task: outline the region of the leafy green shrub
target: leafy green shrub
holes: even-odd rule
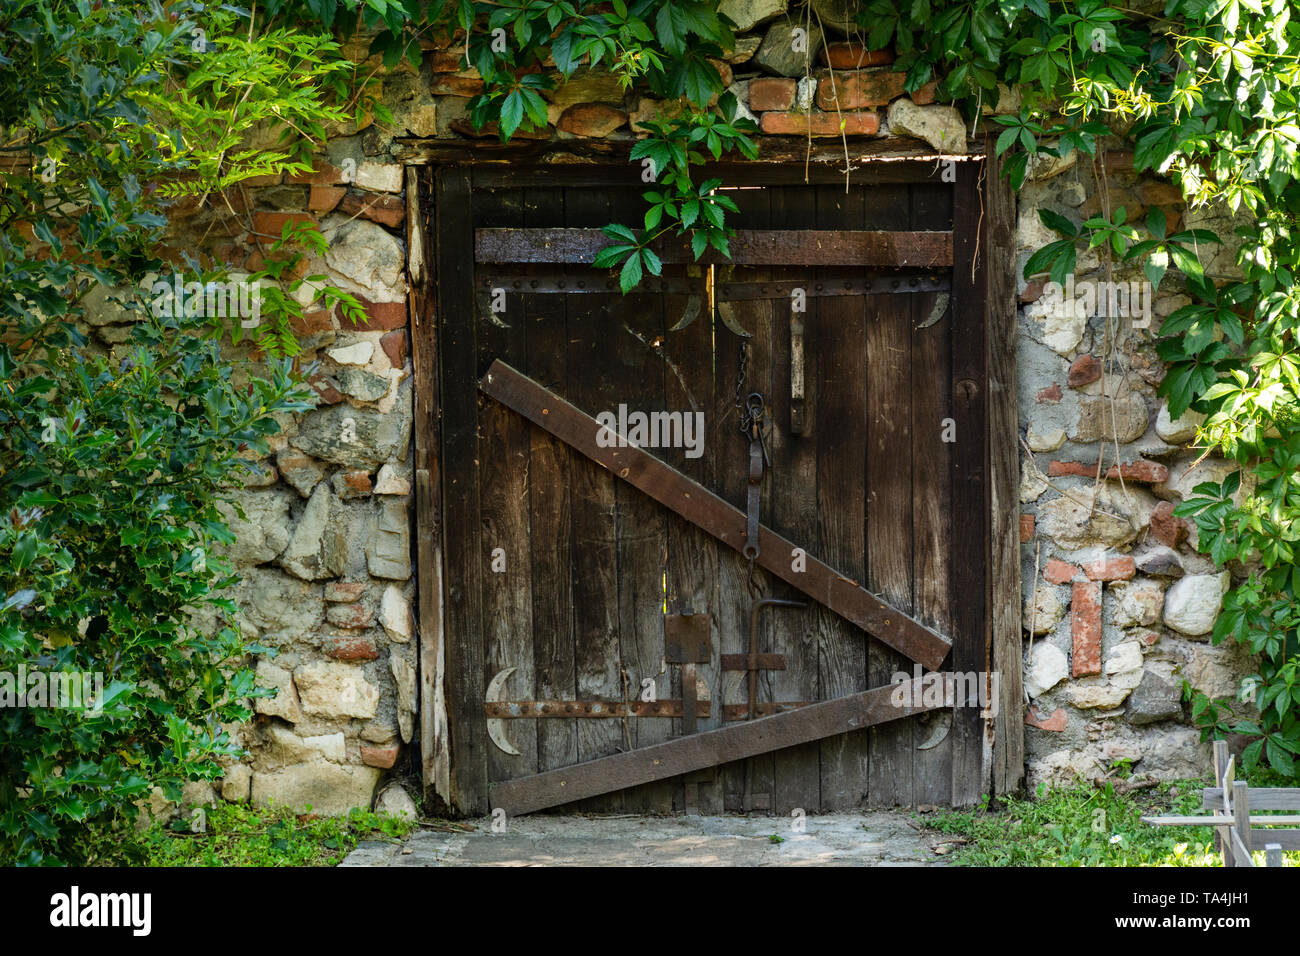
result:
[[[229,566],[212,549],[231,540],[216,505],[246,469],[239,456],[262,451],[280,416],[307,408],[309,393],[286,358],[261,369],[223,357],[226,328],[205,316],[167,316],[150,310],[147,279],[165,271],[158,255],[168,198],[224,189],[252,175],[304,169],[292,149],[233,148],[268,114],[309,135],[342,112],[323,106],[309,67],[338,50],[330,38],[250,31],[233,8],[178,3],[15,0],[0,10],[0,291],[0,865],[92,861],[110,833],[136,816],[136,802],[157,786],[173,800],[186,780],[216,777],[216,757],[233,752],[227,725],[250,717],[249,699],[258,695],[247,663],[252,652],[230,620],[234,605],[213,595],[235,582]],[[102,299],[111,290],[134,315],[127,342],[108,351],[87,336],[86,297]],[[48,674],[87,675],[87,680],[53,685],[93,696],[24,695],[33,673],[38,688]],[[218,625],[201,634],[188,621],[204,605],[216,608]]]

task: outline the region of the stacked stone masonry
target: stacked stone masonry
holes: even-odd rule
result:
[[[416,728],[417,672],[411,520],[412,388],[408,333],[404,177],[396,156],[415,139],[474,141],[466,107],[483,82],[463,61],[463,36],[426,48],[423,64],[387,70],[358,43],[355,58],[375,72],[394,120],[336,127],[309,174],[250,181],[231,195],[236,218],[218,204],[173,210],[175,250],[196,249],[240,271],[259,268],[267,245],[287,223],[314,222],[330,244],[321,260],[303,262],[299,275],[322,274],[363,301],[370,323],[356,328],[337,311],[310,311],[297,328],[320,407],[282,423],[285,427],[227,511],[237,539],[229,554],[244,576],[234,595],[246,634],[278,652],[257,662],[258,682],[277,693],[255,701],[256,720],[240,731],[249,753],[215,788],[224,800],[287,804],[328,814],[371,804],[380,779],[404,774]],[[1151,328],[1135,328],[1132,320],[1061,315],[1045,304],[1042,280],[1020,281],[1019,394],[1023,448],[1020,490],[1029,781],[1097,777],[1122,760],[1161,776],[1201,773],[1206,757],[1179,701],[1181,681],[1217,694],[1231,693],[1245,662],[1207,639],[1229,578],[1195,550],[1196,531],[1171,511],[1195,484],[1232,468],[1193,449],[1197,417],[1172,418],[1154,392],[1162,374],[1152,335],[1161,318],[1187,302],[1171,272],[1155,299]],[[870,142],[888,138],[900,151],[965,154],[970,131],[954,107],[936,102],[936,82],[906,96],[890,51],[869,52],[845,34],[840,3],[816,0],[820,22],[799,52],[791,42],[804,13],[781,0],[724,0],[722,10],[741,26],[734,51],[716,64],[742,112],[768,135],[826,138],[828,146],[860,154]],[[1038,162],[1018,197],[1017,276],[1030,252],[1057,237],[1042,226],[1036,210],[1047,207],[1077,221],[1122,205],[1137,224],[1153,204],[1171,219],[1231,236],[1230,222],[1202,215],[1196,223],[1170,187],[1135,175],[1119,163]],[[532,138],[635,140],[639,125],[670,109],[602,72],[581,71],[549,95],[548,127]],[[125,315],[106,309],[89,319],[107,348],[123,348]],[[1095,251],[1081,254],[1077,280],[1142,278],[1103,265]],[[1019,110],[1017,91],[1004,89],[984,114]],[[1232,249],[1215,251],[1208,272],[1223,275],[1234,267]]]

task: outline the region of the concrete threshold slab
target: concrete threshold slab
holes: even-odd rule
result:
[[[361,843],[340,865],[352,866],[944,866],[934,847],[944,850],[942,837],[925,835],[905,811],[864,813],[809,816],[799,820],[777,817],[597,815],[567,816],[537,814],[505,820],[502,832],[493,832],[491,821],[474,821],[474,832],[419,831],[400,843]]]

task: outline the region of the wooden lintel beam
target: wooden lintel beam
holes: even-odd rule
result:
[[[745,514],[667,463],[635,446],[603,447],[597,439],[605,430],[597,421],[540,384],[497,359],[479,384],[481,390],[659,502],[737,551],[743,551],[747,522]],[[949,640],[808,554],[803,571],[793,569],[791,557],[796,544],[760,525],[757,564],[927,669],[936,670],[952,649]]]
[[[814,703],[790,712],[763,717],[546,772],[490,785],[490,806],[503,809],[508,815],[522,814],[668,778],[886,722],[942,707],[942,703],[922,704],[924,677],[897,685],[884,686],[827,701]]]
[[[792,265],[945,268],[953,264],[953,239],[951,231],[738,230],[730,242],[730,258],[710,252],[700,262],[726,262],[739,265]],[[599,251],[612,243],[599,228],[478,228],[475,234],[475,256],[478,263],[551,263],[590,264]],[[665,263],[688,263],[697,261],[683,242],[660,240],[653,247]]]

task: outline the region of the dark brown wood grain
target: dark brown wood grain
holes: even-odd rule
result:
[[[746,517],[742,512],[644,450],[636,447],[600,447],[596,438],[603,428],[590,416],[498,360],[479,383],[482,391],[554,434],[615,475],[677,512],[735,549],[742,549]],[[797,545],[767,528],[760,527],[760,566],[921,664],[935,669],[946,658],[951,647],[946,639],[809,554],[805,573],[792,570],[788,557]]]
[[[988,575],[990,552],[988,535],[987,346],[983,316],[986,303],[988,258],[994,254],[981,239],[984,212],[980,188],[984,164],[963,164],[958,170],[954,201],[953,334],[951,344],[952,417],[957,431],[951,454],[951,509],[954,521],[962,531],[954,537],[950,570],[951,617],[954,646],[951,669],[959,673],[978,673],[989,679]],[[984,765],[985,721],[978,706],[956,708],[951,729],[953,763],[951,801],[954,806],[974,805],[989,784]]]
[[[445,540],[456,545],[446,550],[446,682],[451,749],[451,800],[457,809],[468,815],[487,811],[487,732],[481,705],[487,681],[481,636],[483,558],[479,498],[478,397],[474,385],[477,362],[476,325],[472,318],[473,276],[471,192],[468,169],[451,168],[439,170],[436,206],[437,235],[437,294],[441,341],[439,353],[441,387],[443,479],[442,487]]]
[[[881,687],[830,701],[820,702],[786,713],[735,723],[725,727],[530,777],[499,783],[492,787],[491,803],[512,816],[608,793],[823,738],[828,735],[868,727],[925,710],[924,705],[897,706],[894,701],[896,687]],[[919,682],[915,694],[909,694],[914,702],[920,699]],[[592,721],[583,724],[605,724],[609,721]]]
[[[952,236],[951,232],[782,229],[778,230],[739,230],[730,240],[730,260],[724,260],[718,253],[707,254],[702,261],[728,261],[737,265],[839,265],[937,268],[952,265]],[[600,250],[615,243],[599,229],[559,229],[483,228],[476,230],[475,253],[479,263],[591,263]],[[689,247],[678,240],[662,239],[652,245],[665,263],[695,262]]]

